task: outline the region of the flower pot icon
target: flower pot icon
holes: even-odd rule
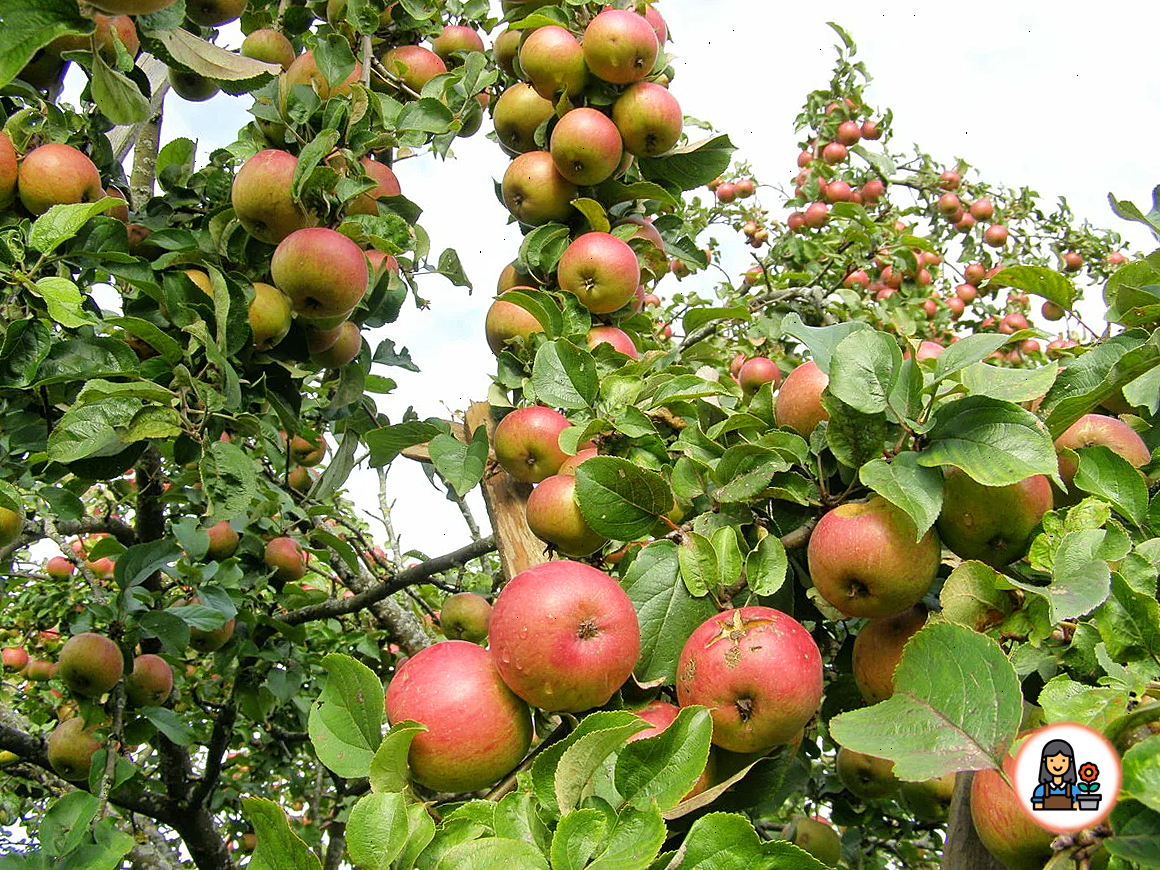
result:
[[[1080,782],[1076,784],[1075,798],[1080,810],[1098,810],[1103,795],[1098,794],[1099,786],[1097,779],[1099,771],[1097,766],[1089,761],[1080,766],[1078,773]]]

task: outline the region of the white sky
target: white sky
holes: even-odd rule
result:
[[[669,23],[678,72],[671,88],[686,113],[708,121],[729,134],[760,179],[783,185],[796,173],[793,123],[807,92],[827,85],[837,37],[824,22],[837,21],[852,35],[874,80],[866,97],[872,106],[894,109],[895,150],[916,142],[937,159],[966,158],[989,181],[1038,190],[1047,206],[1062,194],[1078,216],[1120,232],[1137,251],[1154,248],[1149,232],[1112,216],[1106,198],[1110,190],[1147,208],[1160,171],[1155,155],[1160,135],[1160,79],[1154,67],[1154,35],[1160,28],[1160,5],[1116,0],[1091,5],[1020,1],[969,7],[943,2],[884,4],[832,0],[828,3],[773,4],[748,0],[665,0],[657,5]],[[393,396],[379,398],[380,408],[396,420],[410,404],[423,416],[445,415],[485,396],[494,362],[483,338],[483,321],[500,269],[517,254],[520,236],[493,195],[493,179],[501,178],[508,159],[482,133],[456,144],[454,161],[407,161],[396,167],[405,194],[426,210],[421,222],[431,235],[434,252],[455,246],[475,287],[473,296],[437,277],[421,283],[432,310],[417,313],[410,305],[396,324],[366,335],[373,349],[384,336],[408,347],[423,374],[390,370],[401,387]],[[392,489],[401,504],[394,518],[404,544],[434,555],[466,543],[468,533],[454,506],[432,490],[420,470],[401,458],[390,473]],[[247,119],[248,99],[220,96],[202,105],[168,98],[163,139],[186,136],[199,140],[199,156],[230,141]],[[354,475],[349,485],[359,502],[374,510],[377,483],[372,471]],[[738,245],[731,262],[741,265],[748,249]],[[762,200],[774,212],[780,205],[770,191]],[[481,501],[476,497],[477,517],[486,524]],[[660,294],[673,285],[671,276],[660,283]]]

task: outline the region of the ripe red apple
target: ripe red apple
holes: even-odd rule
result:
[[[446,63],[455,61],[454,52],[485,52],[485,46],[480,36],[473,28],[460,25],[446,25],[440,35],[432,40],[432,48],[435,54]]]
[[[667,25],[664,19],[654,5],[650,4],[646,9],[644,16],[653,28],[657,38],[658,44],[662,49],[668,39],[668,34]]]
[[[356,61],[354,69],[342,82],[332,86],[320,70],[311,49],[299,55],[279,78],[279,98],[281,107],[285,113],[287,98],[294,85],[306,85],[312,87],[321,100],[326,100],[332,97],[349,94],[353,85],[358,82],[361,76],[361,63]]]
[[[357,358],[362,348],[362,335],[358,325],[348,320],[338,326],[339,334],[336,340],[323,350],[311,353],[311,359],[314,364],[322,368],[337,369],[346,365]]]
[[[515,77],[516,73],[514,63],[519,52],[521,36],[521,31],[506,29],[495,38],[492,48],[493,56],[497,65],[509,75]]]
[[[951,312],[952,319],[958,319],[965,312],[966,304],[962,299],[955,295],[951,295],[944,300],[947,307]]]
[[[589,23],[585,30],[582,42],[583,56],[590,71],[603,81],[621,85],[637,82],[649,75],[656,63],[659,47],[657,35],[652,26],[644,17],[630,10],[606,8]]]
[[[237,548],[240,540],[238,533],[231,526],[229,521],[222,520],[205,530],[209,538],[209,546],[205,557],[210,560],[221,561],[233,555]]]
[[[43,660],[33,659],[28,662],[22,674],[27,680],[35,682],[44,682],[49,680],[55,678],[58,670],[58,664]]]
[[[683,112],[676,99],[667,88],[652,82],[637,82],[624,90],[612,106],[612,118],[623,139],[625,150],[630,154],[641,156],[655,156],[666,152],[673,148],[680,138],[683,126]]]
[[[1058,304],[1049,300],[1044,302],[1041,308],[1041,314],[1046,320],[1053,321],[1058,321],[1065,315],[1065,310]]]
[[[853,502],[840,505],[824,515],[813,532],[808,547],[809,571],[815,587],[828,602],[847,616],[884,617],[899,613],[918,603],[930,588],[941,560],[940,542],[934,531],[930,529],[917,543],[915,525],[906,513],[881,497],[876,496],[865,502]]]
[[[870,120],[865,120],[861,127],[861,135],[863,139],[874,141],[880,139],[882,135],[882,131],[877,122]]]
[[[558,121],[551,134],[550,150],[556,169],[567,180],[577,185],[596,185],[610,178],[619,165],[623,154],[621,135],[613,121],[605,114],[593,108],[577,108],[568,112]]]
[[[940,212],[947,216],[958,214],[958,219],[961,219],[962,213],[962,204],[960,199],[956,194],[948,192],[939,197],[937,203],[937,207]]]
[[[1080,270],[1084,264],[1084,259],[1080,253],[1073,251],[1067,251],[1063,256],[1065,271],[1072,272]]]
[[[639,354],[630,336],[625,332],[617,327],[606,325],[592,327],[587,334],[587,342],[590,349],[594,349],[601,344],[608,344],[619,352],[633,359],[637,359]]]
[[[527,36],[519,50],[519,61],[525,76],[540,96],[554,104],[563,91],[571,99],[578,97],[584,90],[588,77],[588,68],[585,63],[584,50],[574,36],[565,27],[550,25],[535,29]]]
[[[856,684],[865,701],[869,704],[876,704],[892,696],[894,692],[894,673],[907,641],[924,626],[927,616],[927,610],[919,604],[893,616],[869,620],[858,632],[853,646],[852,669]]]
[[[587,459],[599,455],[598,449],[594,447],[588,447],[580,450],[574,455],[567,458],[560,466],[557,472],[558,475],[575,475],[575,469]]]
[[[718,202],[725,204],[731,203],[737,198],[736,187],[732,182],[722,182],[716,187],[715,194]]]
[[[853,190],[847,182],[839,179],[832,182],[827,185],[825,191],[825,197],[830,203],[847,202],[853,197]]]
[[[144,654],[135,658],[132,672],[125,676],[125,688],[126,698],[131,707],[161,706],[169,697],[173,687],[173,672],[168,662],[156,655]]]
[[[941,173],[938,180],[938,186],[945,190],[957,190],[961,184],[961,175],[956,171],[948,170]]]
[[[483,596],[470,592],[461,592],[448,596],[441,607],[439,622],[441,630],[448,639],[463,640],[473,643],[484,641],[487,637],[492,606]]]
[[[62,778],[71,782],[87,781],[90,769],[92,757],[101,747],[101,743],[93,737],[91,731],[86,729],[83,718],[76,716],[61,721],[47,739],[47,756],[52,769]]]
[[[576,213],[570,202],[579,194],[577,186],[560,175],[550,153],[546,151],[531,151],[514,158],[505,172],[501,187],[504,202],[511,213],[522,223],[535,226],[555,221],[566,221]]]
[[[75,571],[75,566],[70,560],[63,556],[55,556],[47,561],[44,569],[46,574],[54,579],[61,580],[67,579],[72,576]]]
[[[998,328],[1001,333],[1009,335],[1021,330],[1028,328],[1028,323],[1025,316],[1018,312],[1012,312],[1003,317]]]
[[[628,244],[610,233],[591,232],[583,235],[572,242],[561,257],[557,267],[557,279],[561,288],[576,295],[584,306],[595,314],[606,314],[618,310],[631,300],[640,281],[640,267],[636,254]]]
[[[829,165],[834,165],[845,161],[848,157],[848,150],[846,146],[838,142],[829,142],[822,150],[822,160]]]
[[[1128,260],[1122,252],[1116,251],[1108,255],[1107,260],[1108,265],[1114,268],[1124,264]]]
[[[862,126],[856,122],[851,120],[847,120],[840,123],[837,129],[836,140],[843,145],[850,146],[857,144],[862,137]]]
[[[885,797],[896,791],[900,783],[893,773],[894,763],[889,760],[861,753],[842,747],[837,754],[836,767],[839,778],[847,790],[864,800],[871,800]]]
[[[978,295],[978,291],[976,286],[970,283],[964,283],[956,286],[955,291],[955,296],[965,303],[969,304],[974,302]]]
[[[7,134],[0,132],[0,209],[7,209],[14,201],[16,197],[16,189],[19,170],[16,150]]]
[[[984,281],[987,277],[987,270],[982,264],[976,263],[972,263],[967,266],[964,271],[964,278],[967,284],[973,285],[976,287]]]
[[[497,355],[503,351],[509,341],[518,338],[528,339],[534,333],[543,332],[543,325],[526,309],[513,303],[498,299],[492,303],[486,315],[484,330],[489,348]]]
[[[1053,442],[1057,451],[1067,448],[1077,450],[1087,446],[1104,445],[1139,469],[1150,461],[1150,451],[1141,437],[1131,427],[1114,417],[1097,414],[1087,414],[1074,423]],[[1059,460],[1060,476],[1070,493],[1070,497],[1058,499],[1063,505],[1078,501],[1079,494],[1073,490],[1073,480],[1078,467],[1070,458],[1060,455]]]
[[[796,232],[805,226],[805,214],[799,211],[795,211],[788,216],[787,221],[788,229],[792,232]]]
[[[689,637],[678,660],[676,689],[680,706],[699,704],[710,708],[713,720],[713,744],[734,752],[756,752],[789,742],[817,711],[822,695],[822,663],[818,648],[812,637],[796,620],[772,608],[751,606],[727,611],[707,619]]]
[[[411,719],[427,727],[412,740],[408,759],[411,776],[421,784],[441,792],[470,792],[486,787],[510,772],[526,754],[532,739],[532,720],[528,706],[505,685],[491,655],[477,644],[450,639],[425,648],[398,667],[385,695],[385,708],[389,724]]]
[[[313,225],[316,221],[296,204],[290,196],[291,183],[297,164],[297,157],[285,151],[269,149],[257,153],[246,161],[235,176],[231,193],[231,201],[238,219],[249,234],[268,243],[277,244],[293,232]]]
[[[941,540],[952,552],[964,559],[978,560],[997,568],[1007,565],[1023,556],[1043,515],[1052,508],[1053,502],[1050,484],[1045,476],[1035,475],[1010,486],[988,487],[981,485],[957,468],[949,468],[945,476],[943,507],[936,525]]]
[[[629,215],[617,225],[633,224],[639,227],[626,241],[636,238],[642,238],[652,243],[662,254],[664,250],[664,240],[649,218],[642,215]]]
[[[1078,346],[1078,342],[1067,339],[1061,339],[1057,338],[1049,342],[1046,348],[1046,354],[1051,359],[1060,359],[1067,355],[1068,350]]]
[[[578,712],[604,705],[631,674],[639,654],[640,632],[632,601],[614,579],[587,565],[566,560],[542,563],[515,576],[500,593],[494,605],[489,633],[490,653],[504,681],[518,696],[547,712]]]
[[[829,208],[825,203],[815,202],[806,207],[803,217],[803,222],[805,226],[816,229],[825,225],[829,219]]]
[[[35,148],[27,153],[20,164],[18,175],[18,191],[21,202],[28,211],[35,215],[44,214],[52,205],[94,202],[104,197],[104,190],[99,171],[90,158],[74,147],[61,143],[49,143]]]
[[[528,498],[526,508],[527,525],[538,538],[554,546],[562,555],[577,557],[587,556],[598,551],[608,540],[592,530],[580,510],[575,495],[576,479],[574,474],[557,474],[545,479],[537,485]]]
[[[992,224],[985,229],[984,234],[984,240],[987,245],[998,248],[1004,246],[1008,239],[1008,230],[1004,225],[998,224]]]
[[[123,655],[117,644],[105,636],[90,632],[71,636],[61,649],[58,657],[59,675],[70,690],[79,695],[95,699],[111,690],[121,678],[124,667]]]
[[[777,389],[782,379],[781,370],[775,362],[765,357],[753,357],[741,365],[738,375],[738,380],[744,392],[748,395],[755,393],[762,385],[768,383],[772,385],[772,389]]]
[[[791,428],[808,439],[819,422],[829,419],[827,411],[822,407],[821,396],[828,383],[828,376],[820,370],[812,360],[798,366],[787,376],[776,397],[774,412],[778,425]]]
[[[756,184],[754,180],[750,178],[739,178],[735,184],[738,198],[749,198],[756,192]]]
[[[405,86],[416,93],[420,93],[429,81],[439,75],[447,72],[446,63],[434,52],[419,45],[403,45],[390,48],[382,58],[383,66],[402,81]]]
[[[29,655],[25,649],[16,647],[4,647],[0,653],[0,664],[5,671],[21,671],[29,664]]]
[[[92,43],[96,43],[97,49],[107,62],[114,63],[116,58],[115,39],[119,39],[129,55],[136,58],[140,47],[139,38],[132,18],[126,15],[114,16],[93,13],[91,17],[95,26],[92,36],[68,35],[59,37],[47,46],[46,51],[57,54],[67,51],[90,51]]]
[[[980,840],[991,855],[1010,870],[1041,870],[1053,854],[1051,845],[1057,834],[1037,825],[1021,804],[1019,799],[996,769],[977,771],[972,782],[970,804],[972,820]],[[1014,760],[1008,755],[1004,760],[1004,769],[1010,777],[1014,778]]]
[[[992,201],[986,198],[980,198],[972,203],[969,208],[969,212],[976,220],[981,221],[990,220],[994,214],[994,207]]]
[[[879,179],[870,179],[862,185],[861,191],[863,196],[867,203],[874,203],[885,194],[885,183]]]
[[[844,278],[843,285],[849,289],[864,290],[868,288],[870,284],[870,279],[865,270],[860,269],[852,272]]]
[[[319,321],[337,318],[340,323],[364,297],[368,279],[367,261],[362,249],[349,238],[331,229],[318,227],[296,230],[278,244],[271,261],[271,275],[276,286],[289,297],[295,311],[299,316]],[[332,328],[336,323],[325,327],[320,324],[317,328]]]
[[[566,417],[554,410],[543,406],[536,405],[514,410],[505,416],[496,427],[493,436],[493,448],[498,462],[513,478],[526,483],[537,483],[554,474],[569,456],[560,449],[558,441],[559,434],[570,425]]]
[[[286,536],[282,536],[271,539],[264,548],[264,562],[269,569],[273,570],[275,579],[280,583],[292,582],[300,579],[306,574],[306,561],[305,554],[301,546],[295,539]]]
[[[811,150],[804,150],[799,153],[797,160],[797,166],[800,168],[804,168],[808,167],[815,157]]]
[[[378,197],[401,195],[401,187],[397,177],[391,168],[385,164],[365,156],[361,161],[362,167],[366,173],[377,184],[371,190],[359,196],[349,203],[347,207],[347,214],[362,214],[379,215]]]
[[[277,63],[286,71],[296,58],[294,47],[287,37],[279,31],[269,28],[261,28],[251,32],[245,37],[239,50],[240,55],[270,63]]]

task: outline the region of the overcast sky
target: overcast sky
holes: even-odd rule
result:
[[[1160,172],[1155,156],[1160,134],[1160,80],[1154,62],[1154,34],[1160,30],[1160,8],[1155,3],[1111,1],[1090,5],[1019,1],[981,5],[935,2],[886,5],[848,2],[774,4],[747,0],[664,0],[657,5],[669,23],[677,73],[671,89],[686,111],[728,133],[761,180],[785,185],[796,171],[793,121],[809,91],[827,85],[837,38],[824,22],[837,21],[852,35],[874,80],[866,97],[872,106],[894,109],[895,149],[917,143],[938,160],[966,159],[989,181],[1035,189],[1048,204],[1065,195],[1077,215],[1120,232],[1136,250],[1152,250],[1152,237],[1141,227],[1118,220],[1106,205],[1109,190],[1146,207]],[[426,313],[407,308],[397,324],[366,334],[372,348],[385,336],[409,347],[423,374],[391,371],[401,386],[394,396],[378,398],[381,409],[397,420],[410,404],[423,416],[446,416],[485,396],[494,361],[483,338],[482,323],[500,269],[517,254],[520,236],[493,195],[493,179],[501,178],[508,159],[482,133],[455,146],[455,161],[405,161],[396,168],[405,194],[426,210],[422,220],[435,248],[456,247],[476,288],[472,296],[437,277],[423,279],[423,294],[433,305]],[[389,475],[393,492],[406,507],[394,517],[405,545],[436,554],[466,542],[466,529],[455,508],[434,493],[419,469],[400,458]],[[169,96],[162,138],[197,138],[201,156],[229,142],[247,119],[248,99],[221,96],[201,105]],[[358,501],[373,509],[377,485],[371,471],[350,480]],[[770,191],[762,203],[775,212],[780,205]],[[668,277],[659,285],[662,296],[675,279]]]

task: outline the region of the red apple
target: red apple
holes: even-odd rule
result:
[[[428,82],[437,76],[447,72],[446,64],[436,53],[418,45],[403,45],[389,49],[382,58],[383,66],[391,73],[396,76],[412,91],[420,93]]]
[[[566,28],[554,25],[536,28],[527,36],[519,50],[519,61],[524,74],[539,95],[555,104],[561,93],[565,93],[570,99],[578,97],[584,90],[588,76],[588,68],[585,63],[584,50],[576,39]]]
[[[984,240],[987,245],[998,248],[1004,246],[1008,239],[1008,230],[1004,225],[998,224],[991,224],[984,232]]]
[[[958,189],[961,183],[961,175],[957,172],[952,170],[948,170],[941,173],[938,180],[938,186],[945,190],[954,190]]]
[[[856,121],[848,120],[840,123],[837,129],[836,140],[843,145],[850,146],[857,144],[862,137],[862,127]]]
[[[575,475],[575,469],[587,459],[599,455],[598,449],[594,447],[580,449],[576,454],[567,458],[560,466],[557,472],[558,475]]]
[[[630,336],[618,327],[603,325],[590,328],[587,337],[587,342],[590,349],[594,349],[601,344],[608,344],[619,352],[633,359],[637,359],[639,354]]]
[[[822,407],[821,396],[828,383],[828,376],[820,370],[812,360],[798,366],[787,376],[776,397],[774,413],[778,425],[791,428],[808,439],[819,422],[829,419],[827,411]]]
[[[1084,264],[1084,258],[1077,252],[1073,251],[1069,251],[1063,254],[1063,258],[1065,271],[1072,272],[1080,270]]]
[[[264,561],[267,567],[272,570],[275,580],[281,583],[292,582],[300,579],[306,574],[306,561],[305,554],[301,546],[295,539],[285,536],[281,536],[271,539],[264,548]]]
[[[125,692],[128,703],[133,707],[156,706],[163,705],[173,690],[173,674],[171,666],[161,657],[151,654],[144,654],[135,658],[132,672],[125,676]]]
[[[1056,834],[1036,824],[1012,789],[1003,779],[997,770],[989,769],[976,772],[971,787],[970,807],[973,824],[980,840],[991,855],[1010,870],[1041,870],[1053,854],[1052,843]],[[1014,778],[1014,760],[1008,755],[1004,760],[1004,769],[1010,778]]]
[[[907,641],[924,626],[927,616],[927,610],[919,604],[896,615],[877,619],[870,619],[858,632],[853,646],[852,669],[856,684],[865,701],[869,704],[876,704],[891,697],[894,692],[894,673]]]
[[[21,203],[33,215],[41,215],[55,204],[75,204],[100,200],[105,195],[99,171],[91,159],[78,149],[64,143],[49,143],[35,148],[27,153],[20,164],[17,187]]]
[[[654,5],[649,4],[646,9],[644,16],[653,28],[659,45],[662,49],[668,38],[668,34],[667,25],[664,19]]]
[[[591,21],[585,29],[582,45],[584,59],[592,73],[606,82],[622,85],[640,81],[652,71],[659,51],[657,35],[652,26],[644,17],[630,10],[606,8]]]
[[[485,52],[485,46],[480,36],[473,28],[460,25],[446,25],[440,35],[432,40],[432,48],[435,54],[446,63],[454,61],[454,52]]]
[[[29,664],[29,656],[26,650],[16,647],[4,647],[0,653],[0,663],[5,671],[21,671]]]
[[[997,568],[1019,559],[1024,555],[1043,516],[1053,505],[1051,487],[1046,477],[1037,474],[1010,486],[990,487],[981,485],[957,468],[949,468],[945,476],[943,506],[937,524],[940,539],[952,552],[964,559],[978,560]]]
[[[379,197],[397,196],[401,194],[401,187],[397,177],[391,168],[385,164],[365,156],[361,161],[362,168],[376,185],[373,189],[359,196],[347,205],[347,214],[362,214],[379,215],[378,201]]]
[[[493,112],[493,125],[499,142],[509,153],[518,154],[536,150],[535,133],[546,120],[556,114],[553,103],[539,94],[530,84],[518,83],[506,89],[497,100]]]
[[[560,466],[569,456],[558,445],[559,434],[571,425],[566,417],[554,410],[543,406],[537,405],[516,409],[507,414],[496,427],[493,436],[493,448],[498,462],[514,479],[527,483],[537,483],[557,473]]]
[[[573,474],[557,474],[545,479],[537,485],[528,498],[526,508],[527,525],[538,538],[554,546],[562,555],[581,557],[590,555],[607,543],[607,539],[593,531],[580,511],[575,495],[576,478]]]
[[[508,342],[518,338],[528,340],[533,333],[544,332],[543,327],[535,316],[526,309],[514,303],[498,299],[490,306],[486,315],[484,329],[489,348],[497,355],[505,349]]]
[[[273,244],[280,242],[294,231],[312,226],[316,221],[291,199],[291,183],[297,164],[297,157],[285,151],[270,149],[259,152],[249,158],[236,173],[231,192],[231,200],[236,216],[248,233],[258,239]]]
[[[621,135],[613,121],[601,111],[589,108],[577,108],[568,112],[558,121],[551,134],[550,152],[557,170],[563,177],[574,184],[588,186],[596,185],[610,178],[619,165],[623,154]]]
[[[58,580],[63,580],[72,576],[75,571],[75,565],[70,560],[63,556],[54,556],[46,562],[44,570],[47,575]]]
[[[1131,427],[1114,417],[1096,414],[1087,414],[1074,423],[1053,442],[1057,451],[1067,448],[1078,450],[1086,446],[1104,445],[1139,469],[1150,461],[1150,451],[1141,437]],[[1071,459],[1061,455],[1059,459],[1060,476],[1072,497],[1062,501],[1066,504],[1078,499],[1078,493],[1073,492],[1073,480],[1078,467]]]
[[[961,200],[956,194],[948,192],[939,197],[937,203],[937,207],[940,212],[947,216],[958,214],[958,219],[962,218]]]
[[[808,205],[804,213],[803,222],[805,226],[816,229],[825,225],[829,219],[829,208],[825,203],[815,202]]]
[[[847,147],[839,142],[829,142],[822,150],[822,160],[829,165],[833,165],[845,161],[848,157],[848,151]]]
[[[209,547],[206,554],[206,559],[220,561],[233,555],[239,544],[239,536],[227,520],[221,520],[206,530],[209,540]]]
[[[79,695],[95,699],[111,690],[121,678],[125,666],[121,651],[116,643],[105,636],[90,632],[71,636],[61,649],[58,657],[59,675],[71,691]]]
[[[880,139],[882,135],[882,130],[875,121],[869,120],[865,120],[861,127],[861,135],[863,139],[874,141]]]
[[[683,113],[679,104],[667,88],[652,82],[637,82],[624,90],[612,106],[612,119],[623,138],[624,148],[629,154],[640,156],[655,156],[666,152],[674,147],[680,138],[683,126]]]
[[[577,213],[570,203],[578,194],[577,186],[563,177],[556,168],[551,153],[546,151],[532,151],[520,155],[511,162],[505,172],[501,187],[504,202],[511,213],[522,223],[535,226],[555,221],[565,221]]]
[[[368,279],[367,259],[362,249],[348,237],[331,229],[318,227],[301,229],[290,234],[278,244],[271,261],[271,275],[276,286],[289,297],[298,316],[317,321],[336,320],[323,326],[321,322],[315,328],[332,328],[342,322],[362,299],[365,293]]]
[[[969,212],[976,220],[983,221],[990,220],[994,214],[994,207],[992,201],[986,198],[980,198],[972,203],[969,208]]]
[[[737,197],[735,185],[731,182],[726,181],[719,184],[715,190],[715,194],[718,202],[725,204],[733,202]]]
[[[561,288],[576,295],[584,306],[594,313],[607,314],[617,310],[629,302],[640,282],[640,267],[636,254],[627,243],[608,233],[590,231],[572,242],[561,257],[557,267],[557,278]]]
[[[738,372],[738,381],[746,394],[753,394],[764,384],[768,383],[776,390],[782,379],[781,370],[775,362],[765,357],[754,357],[743,363]]]

